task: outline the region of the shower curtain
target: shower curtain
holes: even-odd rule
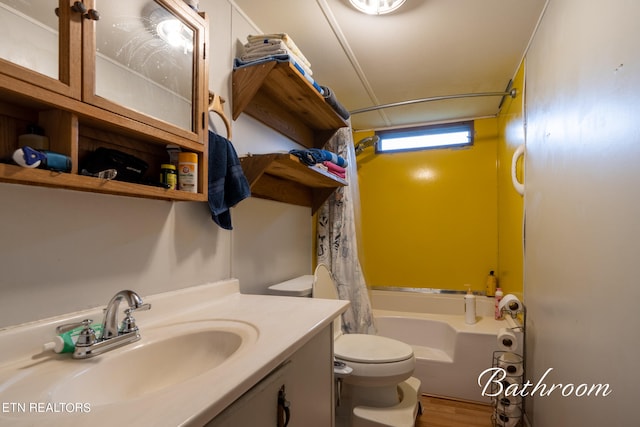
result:
[[[348,333],[375,333],[375,329],[368,292],[359,260],[356,233],[356,215],[359,211],[359,196],[356,161],[352,132],[350,127],[340,128],[336,133],[326,144],[324,148],[337,154],[347,160],[347,178],[348,186],[338,188],[327,200],[318,211],[317,220],[317,263],[327,265],[332,273],[341,300],[350,300],[351,306],[343,315],[343,332]]]

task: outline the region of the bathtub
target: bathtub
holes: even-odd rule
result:
[[[494,299],[481,296],[476,297],[477,324],[467,325],[464,320],[464,299],[462,294],[441,294],[412,291],[378,290],[373,289],[371,293],[371,301],[378,334],[405,342],[413,347],[416,360],[416,366],[413,376],[421,381],[421,393],[475,402],[490,403],[491,399],[482,395],[482,389],[478,384],[478,376],[486,369],[492,366],[494,351],[498,350],[497,337],[499,328],[518,326],[511,318],[498,321],[494,319]],[[522,350],[522,336],[518,332],[518,349]]]

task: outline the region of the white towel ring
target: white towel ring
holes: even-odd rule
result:
[[[517,167],[517,162],[519,157],[523,156],[523,161],[522,165],[523,175],[524,177],[524,162],[525,148],[525,144],[521,144],[515,151],[512,158],[511,167],[511,176],[513,185],[515,189],[521,196],[524,195],[524,182],[519,182],[518,180],[516,171]]]

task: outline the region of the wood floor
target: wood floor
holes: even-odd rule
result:
[[[423,411],[422,415],[418,417],[415,427],[493,427],[491,418],[493,411],[491,406],[452,400],[423,395],[421,399]]]

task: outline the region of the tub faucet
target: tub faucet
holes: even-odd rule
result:
[[[65,330],[79,326],[84,326],[78,337],[73,355],[77,359],[83,359],[95,356],[106,352],[116,348],[140,340],[139,330],[132,315],[133,311],[150,310],[151,304],[144,304],[140,296],[135,292],[128,290],[121,290],[112,298],[105,309],[105,313],[100,338],[96,337],[95,331],[90,326],[92,320],[87,319],[82,322],[77,324],[64,325],[61,327]],[[118,320],[117,316],[120,304],[124,299],[128,305],[128,308],[124,310],[125,317],[118,328]]]

